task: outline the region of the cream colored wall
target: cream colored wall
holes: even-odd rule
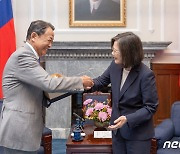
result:
[[[21,46],[26,36],[26,32],[29,25],[32,20],[40,19],[48,21],[52,23],[56,27],[55,34],[55,41],[108,41],[114,36],[118,33],[127,31],[131,31],[139,35],[142,41],[170,41],[174,42],[168,48],[173,52],[180,52],[180,0],[127,0],[127,27],[105,28],[69,28],[69,0],[12,0],[17,40],[17,47]]]

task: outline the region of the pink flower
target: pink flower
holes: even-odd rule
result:
[[[109,108],[109,105],[104,105],[104,108]]]
[[[103,122],[106,121],[108,114],[105,112],[99,112],[98,116],[99,120]]]
[[[87,105],[93,101],[92,99],[88,99],[86,100],[85,100],[83,104],[86,105]]]
[[[112,108],[107,108],[107,112],[109,116],[111,116]]]
[[[110,106],[105,102],[98,102],[97,100],[89,99],[88,99],[83,102],[84,107],[83,110],[83,111],[85,114],[85,118],[87,119],[94,120],[100,122],[109,122],[110,118],[111,118],[111,114],[112,110]],[[109,102],[108,99],[107,102]]]
[[[104,107],[103,103],[97,103],[94,108],[96,110],[100,110],[104,108]]]
[[[93,113],[93,108],[88,108],[86,111],[86,114],[84,115],[89,116]]]

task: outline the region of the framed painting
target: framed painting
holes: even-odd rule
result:
[[[69,0],[69,26],[72,27],[125,27],[126,25],[126,0]]]
[[[101,102],[105,102],[108,104],[106,105],[112,106],[111,101],[111,94],[109,93],[95,92],[93,93],[84,93],[83,96],[83,102],[87,100],[88,99],[92,99],[92,102],[96,101]]]

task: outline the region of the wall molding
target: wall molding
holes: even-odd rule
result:
[[[42,3],[43,10],[42,14],[43,18],[42,16],[43,20],[45,20],[46,22],[47,17],[46,12],[47,12],[46,8],[47,10],[47,6],[46,2],[48,1],[43,0]]]
[[[153,0],[149,0],[149,11],[148,9],[149,13],[148,11],[149,15],[149,27],[148,25],[149,29],[149,32],[153,33],[154,32],[153,23]]]
[[[161,0],[161,10],[160,8],[161,12],[161,13],[160,17],[161,15],[160,22],[160,32],[161,30],[160,34],[161,36],[160,40],[163,41],[165,40],[164,35],[165,29],[164,31],[165,27],[164,29],[165,24],[164,26],[165,22],[165,4],[164,0]]]
[[[110,42],[54,42],[53,45],[48,51],[45,57],[45,59],[111,59],[112,57],[111,50],[111,46]],[[155,56],[156,52],[161,51],[159,50],[164,50],[173,42],[143,42],[144,56],[147,59],[151,59]]]
[[[179,28],[180,26],[180,9],[178,9],[178,15],[179,19],[178,17],[179,24]],[[178,37],[179,42],[180,40],[180,29],[178,29],[178,35],[179,33]],[[180,51],[180,42],[178,45],[178,51]],[[180,8],[180,0],[178,2],[178,8]]]
[[[82,29],[55,29],[55,34],[77,34],[81,33],[85,34],[83,33],[88,34],[112,34],[113,32],[116,33],[125,32],[130,31],[139,33],[138,32],[140,31],[137,29],[125,29],[111,28],[112,29],[104,28],[99,29],[97,28],[84,28]]]
[[[53,6],[54,10],[53,8],[54,12],[54,16],[53,20],[54,18],[55,27],[58,27],[58,23],[59,19],[57,18],[58,14],[58,6],[57,8],[58,4],[58,1],[57,0],[53,0]]]
[[[140,19],[141,11],[141,5],[140,0],[137,0],[136,5],[136,28],[130,28],[122,29],[121,27],[109,28],[87,28],[83,27],[82,29],[74,28],[68,28],[64,29],[57,26],[59,25],[56,25],[55,34],[77,34],[86,32],[84,33],[88,34],[104,34],[104,33],[108,34],[117,33],[130,31],[138,33],[140,33],[141,27],[141,17]]]
[[[29,3],[30,8],[29,11],[29,21],[32,22],[33,21],[34,13],[34,0],[30,0]]]
[[[141,9],[140,0],[137,0],[136,7],[137,5],[137,11],[136,9],[137,13],[137,19],[136,17],[137,21],[136,25],[137,23],[137,27],[136,31],[139,32],[141,31],[141,23],[140,25],[141,21],[140,15],[142,14]],[[134,31],[133,30],[133,32],[134,32]]]

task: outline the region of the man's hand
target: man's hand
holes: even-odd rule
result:
[[[108,127],[110,130],[114,130],[122,127],[127,121],[127,120],[126,116],[120,116],[119,118],[114,121],[115,125],[111,125]]]
[[[86,90],[92,89],[91,88],[94,84],[93,80],[89,77],[84,75],[85,76],[81,76],[81,77],[85,91]]]

